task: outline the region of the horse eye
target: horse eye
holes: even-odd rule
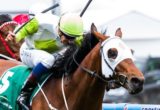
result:
[[[108,51],[107,56],[108,54],[108,58],[112,59],[116,59],[117,55],[118,57],[118,52],[116,48],[110,48]]]

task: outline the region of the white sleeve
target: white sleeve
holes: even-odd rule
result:
[[[45,13],[40,13],[35,16],[35,17],[38,21],[39,22],[39,26],[44,29],[46,29],[52,33],[55,33],[56,29],[57,26],[59,21],[59,17],[55,15],[47,13],[43,14]]]

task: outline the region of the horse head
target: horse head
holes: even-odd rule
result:
[[[112,81],[121,86],[122,86],[128,90],[130,94],[134,94],[138,93],[143,90],[144,77],[142,73],[136,66],[134,63],[134,60],[133,55],[130,48],[121,40],[122,34],[119,29],[118,28],[116,32],[120,33],[118,34],[118,36],[111,37],[100,34],[97,30],[94,24],[92,24],[91,27],[91,31],[101,42],[100,46],[101,62],[101,68],[102,75],[104,75],[107,80]]]

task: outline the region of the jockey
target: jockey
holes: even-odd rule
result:
[[[16,39],[18,42],[24,39],[25,39],[25,41],[21,47],[20,49],[20,53],[21,61],[33,69],[30,75],[22,88],[21,93],[17,100],[20,106],[28,104],[31,93],[34,89],[43,73],[46,73],[54,64],[56,59],[53,53],[57,53],[63,49],[65,49],[67,45],[71,44],[69,43],[74,43],[78,45],[78,46],[81,45],[81,41],[83,40],[83,23],[82,19],[79,15],[72,13],[67,13],[63,15],[59,18],[58,16],[52,14],[46,13],[37,13],[34,18],[30,21],[15,35]]]
[[[6,14],[1,14],[0,17],[0,47],[1,45],[0,51],[1,53],[7,56],[18,60],[19,59],[18,55],[19,57],[18,53],[19,55],[19,45],[12,41],[5,41],[6,36],[7,38],[8,33],[13,32],[13,31],[17,26],[18,25],[17,22],[13,21],[10,15]]]

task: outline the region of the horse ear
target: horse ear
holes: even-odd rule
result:
[[[91,33],[98,32],[97,29],[97,28],[93,22],[91,25]]]
[[[95,26],[93,22],[91,25],[91,32],[94,36],[95,34],[95,37],[101,41],[105,40],[105,39],[109,37],[102,34],[100,34],[97,30],[96,26]]]
[[[115,36],[117,36],[121,38],[122,38],[122,33],[121,28],[117,28],[116,33],[115,31]]]
[[[132,49],[130,49],[132,54],[134,55],[135,51]]]

